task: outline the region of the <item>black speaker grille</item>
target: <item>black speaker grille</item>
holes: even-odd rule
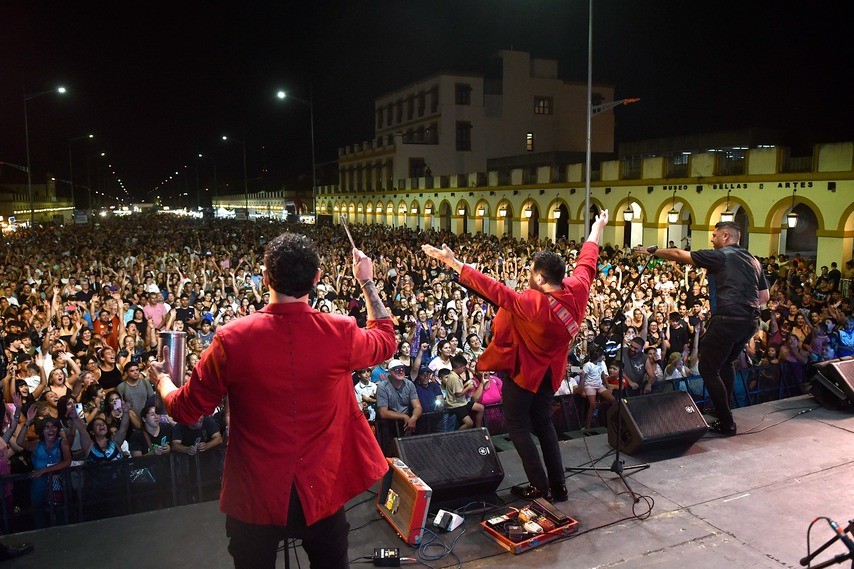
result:
[[[503,479],[504,473],[488,431],[484,428],[468,430],[400,438],[396,439],[399,457],[434,491],[434,497],[443,495],[442,489],[450,489],[461,490],[467,487],[473,487],[482,492],[493,492]]]
[[[838,373],[838,379],[837,384],[852,402],[854,402],[854,359],[849,359],[845,360],[841,360],[833,363],[832,366]]]
[[[677,397],[670,393],[664,393],[630,399],[628,405],[643,437],[653,439],[671,434],[675,432],[687,431],[707,427],[704,419],[689,396]]]
[[[621,450],[629,454],[642,449],[658,447],[670,444],[695,442],[707,432],[708,426],[690,395],[684,392],[678,391],[628,398],[623,405],[621,412],[622,420],[617,422],[617,406],[613,404],[608,413],[608,443],[616,448],[618,443],[616,430],[619,422],[620,429],[619,444]]]

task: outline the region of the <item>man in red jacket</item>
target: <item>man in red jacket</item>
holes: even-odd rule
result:
[[[270,291],[270,304],[251,315],[236,319],[218,330],[186,384],[178,390],[163,370],[162,363],[153,362],[152,379],[170,414],[179,423],[191,423],[212,412],[226,394],[229,406],[229,433],[220,508],[227,515],[226,529],[236,569],[275,568],[278,543],[285,538],[300,538],[313,567],[348,568],[348,525],[343,507],[347,500],[367,489],[389,469],[363,413],[353,395],[352,370],[370,367],[391,357],[396,348],[392,320],[377,294],[371,260],[358,250],[353,250],[354,276],[361,285],[367,305],[367,329],[359,328],[353,318],[316,311],[308,305],[309,292],[321,278],[319,254],[313,242],[305,236],[285,232],[266,246],[264,280]]]
[[[533,256],[528,289],[520,294],[458,260],[451,249],[444,244],[441,249],[423,244],[422,249],[428,256],[438,259],[458,273],[460,283],[499,307],[493,322],[493,340],[477,361],[477,370],[496,371],[506,376],[502,393],[503,406],[508,433],[520,457],[530,486],[516,486],[511,490],[515,495],[528,499],[543,497],[549,500],[563,501],[567,499],[564,471],[556,432],[551,421],[551,405],[554,394],[565,374],[570,343],[579,330],[578,324],[585,316],[590,287],[595,275],[601,233],[608,220],[608,211],[604,210],[595,220],[586,243],[582,247],[573,275],[565,279],[566,266],[563,257],[548,251],[539,251]],[[543,456],[541,462],[532,434],[539,438]]]

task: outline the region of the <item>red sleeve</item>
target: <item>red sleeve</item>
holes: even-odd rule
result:
[[[538,314],[536,303],[526,302],[523,295],[501,283],[487,276],[468,265],[464,265],[459,278],[460,283],[473,290],[478,295],[482,296],[501,308],[524,320],[533,320]]]
[[[596,275],[599,247],[596,242],[586,241],[582,246],[580,254],[573,271],[573,275],[564,281],[565,286],[572,286],[576,287],[580,285],[589,290]],[[566,281],[576,281],[571,284]]]
[[[355,330],[351,344],[352,369],[360,369],[372,366],[389,358],[395,353],[396,345],[393,323],[390,317],[376,320],[368,320],[366,328],[362,329],[354,325]]]

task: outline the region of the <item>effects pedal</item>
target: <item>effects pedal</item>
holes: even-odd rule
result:
[[[532,503],[533,508],[549,517],[559,527],[565,525],[570,522],[570,518],[560,510],[556,508],[549,502],[543,498],[537,498]]]

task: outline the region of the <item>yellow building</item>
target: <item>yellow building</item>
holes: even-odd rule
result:
[[[811,159],[791,158],[786,147],[763,147],[744,150],[735,169],[724,153],[711,151],[689,155],[683,170],[674,172],[664,157],[644,158],[639,171],[629,176],[621,160],[603,161],[590,186],[591,217],[601,209],[609,209],[612,218],[602,238],[606,244],[666,246],[670,240],[683,247],[688,237],[695,248],[707,248],[712,228],[728,212],[744,227],[743,244],[756,256],[799,253],[816,259],[816,267],[853,258],[854,242],[854,142],[815,145]],[[353,222],[462,232],[479,232],[500,236],[584,239],[585,182],[584,164],[569,164],[563,173],[546,166],[538,168],[535,176],[522,169],[510,170],[509,180],[495,171],[438,177],[438,182],[419,177],[392,191],[341,192],[337,186],[320,187],[316,197],[316,213],[332,215],[336,224],[340,213],[346,211]],[[787,215],[798,214],[793,226],[788,227]]]

